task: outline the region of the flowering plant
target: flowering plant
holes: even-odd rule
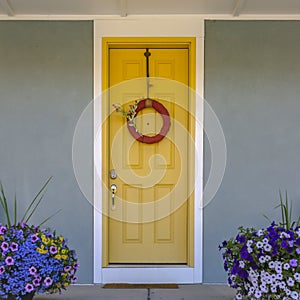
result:
[[[115,110],[118,112],[126,119],[129,121],[129,126],[137,127],[136,126],[136,110],[138,106],[139,101],[134,101],[136,102],[132,105],[129,105],[129,110],[130,111],[126,112],[119,103],[111,105],[115,108]]]
[[[69,249],[65,239],[61,236],[57,236],[55,232],[53,233],[35,226],[30,226],[23,222],[15,225],[5,226],[0,224],[0,296],[4,299],[14,297],[18,300],[28,294],[48,292],[51,293],[59,292],[67,287],[70,283],[74,283],[77,279],[75,275],[78,265],[75,251]]]
[[[243,297],[248,297],[248,299],[278,299],[287,300],[291,299],[300,300],[300,263],[299,259],[300,251],[300,226],[288,229],[274,223],[266,229],[262,229],[257,231],[253,228],[246,228],[240,227],[238,235],[234,238],[225,241],[219,246],[224,260],[224,268],[228,274],[228,282],[230,286],[237,289],[236,299],[243,299]]]

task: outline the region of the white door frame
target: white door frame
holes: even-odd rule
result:
[[[198,176],[195,176],[195,184],[196,188],[194,194],[195,203],[194,208],[194,267],[177,266],[167,267],[133,267],[135,268],[122,267],[102,268],[102,215],[101,211],[102,203],[102,181],[101,174],[96,170],[102,170],[102,164],[101,157],[102,145],[95,143],[94,146],[94,283],[106,283],[110,282],[119,283],[202,283],[203,255],[203,209],[202,200],[203,182],[202,178],[203,170],[203,93],[204,71],[204,19],[198,16],[188,15],[180,15],[174,16],[131,16],[123,18],[119,17],[114,18],[110,17],[99,20],[95,20],[94,25],[94,99],[101,99],[102,85],[102,37],[196,37],[196,93],[197,97],[196,102],[196,128],[195,145],[197,153],[196,165],[196,170],[198,170]],[[98,140],[102,141],[101,133],[99,129],[102,122],[101,118],[102,112],[101,101],[94,101],[94,141]]]

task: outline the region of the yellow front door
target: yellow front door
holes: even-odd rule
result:
[[[106,256],[105,261],[109,264],[153,264],[157,263],[188,264],[189,246],[191,242],[190,214],[191,197],[188,182],[191,178],[191,171],[189,167],[193,165],[193,161],[189,147],[190,106],[189,91],[189,49],[185,48],[171,49],[149,47],[150,54],[148,68],[151,79],[146,79],[146,63],[145,48],[139,49],[109,48],[108,80],[109,90],[107,99],[109,112],[107,146],[103,159],[107,164],[106,185],[108,190],[104,198],[108,216],[104,229],[107,235]],[[118,112],[114,110],[113,104],[120,104],[125,111],[129,111],[129,106],[148,97],[154,99],[164,106],[170,114],[171,125],[167,134],[161,141],[151,144],[143,143],[134,139],[126,125],[126,119]],[[136,129],[143,134],[151,137],[157,134],[163,125],[163,120],[160,114],[150,106],[139,112],[136,118]],[[113,195],[112,185],[117,188]]]

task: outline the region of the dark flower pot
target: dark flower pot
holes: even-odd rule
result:
[[[34,292],[30,293],[29,293],[25,295],[23,295],[21,299],[24,300],[32,300],[34,296]],[[16,297],[13,295],[9,295],[7,299],[8,300],[16,300]],[[1,299],[3,299],[2,297]]]

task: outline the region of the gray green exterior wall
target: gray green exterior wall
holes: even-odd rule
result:
[[[63,210],[46,224],[50,227],[55,229],[69,239],[70,246],[77,250],[80,261],[79,283],[93,282],[93,208],[82,194],[78,186],[73,172],[72,159],[72,140],[76,124],[83,110],[93,98],[93,22],[1,21],[0,26],[0,162],[0,178],[7,192],[7,197],[13,199],[15,190],[21,208],[28,204],[35,194],[49,177],[53,176],[43,201],[32,222],[39,222],[59,209]],[[93,151],[91,147],[87,162],[90,166],[92,179],[92,163]],[[93,125],[91,120],[91,141],[93,136]]]
[[[237,228],[242,225],[247,226],[262,227],[268,225],[268,221],[261,214],[266,214],[272,219],[279,220],[279,211],[272,209],[279,203],[279,188],[285,193],[286,188],[293,202],[295,215],[300,215],[300,190],[299,186],[300,174],[300,60],[300,21],[207,21],[205,28],[205,98],[218,116],[224,132],[227,146],[227,165],[222,184],[215,198],[204,210],[204,282],[222,282],[226,279],[221,267],[222,263],[217,247],[222,240],[236,235]],[[209,157],[210,149],[206,140],[204,161]],[[206,163],[204,173],[207,177],[209,167]]]

